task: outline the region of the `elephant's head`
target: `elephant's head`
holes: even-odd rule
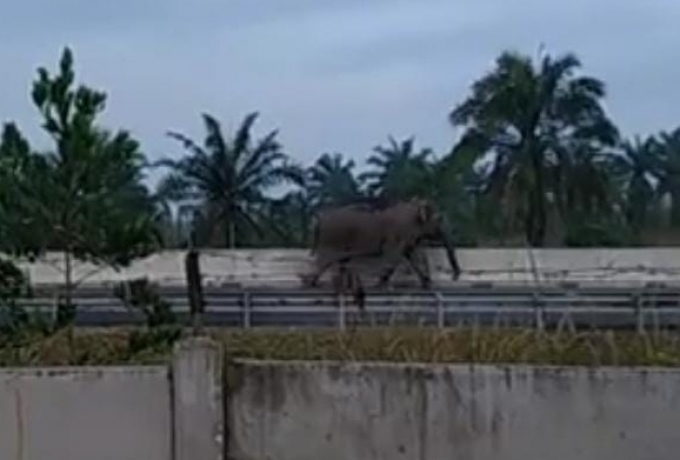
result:
[[[411,200],[410,204],[415,207],[416,213],[416,221],[421,231],[421,235],[424,237],[438,237],[442,221],[441,213],[439,213],[434,205],[430,200],[418,198],[415,198]]]
[[[452,268],[454,281],[458,279],[461,271],[457,260],[453,246],[448,236],[446,229],[446,220],[443,215],[430,200],[419,198],[414,198],[408,203],[416,208],[416,220],[419,230],[420,239],[431,240],[439,240],[443,245]]]

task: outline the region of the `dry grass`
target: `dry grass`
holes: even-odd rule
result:
[[[218,334],[229,357],[245,357],[259,359],[288,359],[415,362],[434,362],[519,363],[573,365],[633,365],[680,366],[680,334],[663,333],[654,336],[631,333],[597,332],[542,332],[534,330],[461,328],[442,330],[419,328],[360,329],[353,334],[323,331],[309,332],[291,332],[279,331],[247,332],[243,331]]]
[[[325,331],[243,330],[211,330],[210,334],[223,343],[228,358],[233,358],[360,361],[515,363],[573,365],[615,365],[680,366],[680,334],[667,332],[640,335],[632,332],[541,332],[534,330],[487,328],[483,329],[463,328],[441,330],[410,327],[404,328],[359,329],[353,332]],[[0,347],[0,366],[110,364],[133,363],[164,363],[170,357],[171,346],[167,343],[140,343],[139,336],[132,340],[133,330],[118,329],[99,331],[76,331],[71,341],[66,333],[28,343],[22,347]]]

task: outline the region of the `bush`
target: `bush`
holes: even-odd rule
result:
[[[176,324],[177,320],[171,309],[171,305],[162,299],[155,284],[150,284],[146,278],[142,278],[119,283],[114,289],[114,296],[118,298],[127,306],[141,311],[145,318],[145,325],[150,328]]]
[[[8,260],[0,259],[0,344],[21,344],[37,335],[42,336],[49,334],[53,327],[45,316],[38,313],[31,314],[16,301],[22,298],[30,297],[31,293],[30,286],[21,270],[12,262]]]
[[[133,330],[128,337],[128,352],[132,357],[143,352],[153,355],[161,354],[180,338],[181,328],[177,323],[177,319],[172,310],[170,304],[162,299],[155,284],[149,283],[146,278],[142,278],[119,283],[114,289],[114,295],[120,299],[129,307],[141,311],[145,319],[145,328]]]

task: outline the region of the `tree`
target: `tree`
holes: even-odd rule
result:
[[[97,116],[104,110],[106,97],[105,93],[80,85],[74,89],[73,57],[69,48],[65,48],[60,58],[58,74],[53,76],[41,66],[32,89],[32,98],[43,120],[43,127],[55,143],[54,151],[27,154],[24,145],[25,175],[20,182],[22,221],[17,231],[26,231],[33,239],[33,244],[42,252],[50,248],[64,251],[66,302],[71,307],[71,292],[76,283],[72,276],[73,259],[106,264],[115,268],[129,264],[133,259],[150,253],[157,246],[158,236],[153,216],[150,212],[152,205],[147,191],[142,184],[145,159],[139,148],[139,143],[125,131],[110,132],[96,124]]]
[[[0,251],[15,257],[29,256],[31,259],[40,253],[39,238],[38,234],[42,234],[42,230],[33,225],[27,198],[27,193],[35,181],[34,176],[36,166],[29,143],[23,136],[16,125],[10,122],[4,125],[0,141]]]
[[[495,157],[487,181],[487,192],[493,194],[503,206],[508,218],[521,222],[528,244],[541,247],[545,242],[548,219],[547,209],[551,200],[555,203],[555,194],[559,193],[547,179],[547,171],[564,161],[565,153],[587,146],[594,149],[616,143],[618,132],[600,104],[605,94],[604,83],[592,77],[573,75],[582,64],[574,54],[567,54],[554,58],[546,55],[536,66],[528,56],[506,51],[497,58],[494,69],[472,84],[472,94],[452,110],[449,117],[452,124],[465,129],[457,148],[474,146],[481,155],[491,154]]]
[[[306,172],[306,192],[311,206],[316,209],[326,206],[341,206],[357,202],[362,199],[364,195],[361,189],[361,183],[354,174],[355,162],[351,159],[346,161],[340,153],[329,154],[325,152]]]
[[[194,228],[209,241],[213,241],[217,229],[224,238],[221,243],[230,248],[236,247],[246,230],[251,230],[264,237],[262,223],[271,221],[266,214],[265,206],[268,201],[265,190],[272,186],[288,182],[303,184],[303,174],[301,168],[291,163],[276,138],[278,131],[273,131],[253,143],[251,129],[258,116],[257,112],[246,115],[232,140],[225,139],[219,122],[209,114],[202,114],[206,134],[202,146],[181,133],[169,132],[170,137],[180,142],[190,154],[178,160],[164,159],[156,164],[171,168],[170,173],[161,181],[164,193],[185,205],[185,210],[192,210],[195,216]]]
[[[288,193],[280,198],[270,200],[267,206],[267,214],[276,225],[279,231],[270,231],[265,242],[266,246],[285,246],[306,247],[310,242],[311,221],[313,214],[313,210],[308,197],[304,190],[296,190]]]
[[[662,131],[657,137],[650,141],[654,144],[657,152],[657,159],[656,175],[659,181],[658,188],[659,195],[669,194],[671,198],[670,224],[674,227],[680,226],[680,127],[670,132]]]
[[[475,161],[477,153],[474,149],[459,149],[448,154],[431,166],[431,173],[427,179],[422,181],[428,196],[434,200],[438,207],[445,215],[449,224],[452,228],[451,239],[458,245],[475,245],[483,234],[493,234],[497,223],[497,212],[487,212],[480,193],[483,182],[483,175],[475,167]]]
[[[625,140],[620,143],[620,152],[616,155],[612,155],[611,160],[612,165],[611,174],[618,183],[618,190],[620,194],[621,208],[624,218],[635,238],[639,238],[643,229],[648,223],[650,207],[655,197],[655,190],[651,180],[655,175],[658,163],[658,151],[654,137],[641,138],[636,136],[630,140]]]
[[[368,190],[372,195],[381,197],[390,202],[407,199],[417,195],[428,195],[431,189],[432,166],[429,161],[433,154],[432,149],[424,148],[417,152],[414,147],[415,139],[411,137],[399,142],[390,136],[388,146],[380,145],[374,148],[374,154],[368,158],[367,164],[374,169],[361,175],[360,179],[368,184]]]

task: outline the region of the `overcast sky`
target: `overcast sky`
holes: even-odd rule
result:
[[[467,93],[473,80],[486,71],[504,48],[535,54],[542,42],[550,53],[577,52],[587,73],[605,80],[608,91],[607,107],[625,134],[647,133],[680,125],[680,54],[679,3],[675,0],[577,0],[565,1],[511,0],[242,0],[119,0],[111,3],[88,0],[26,0],[4,4],[0,24],[0,119],[15,119],[35,144],[45,144],[30,99],[30,83],[39,64],[55,70],[62,46],[69,45],[74,50],[78,76],[87,83],[109,92],[105,121],[109,126],[129,128],[142,142],[150,158],[180,155],[180,147],[163,134],[170,128],[195,136],[202,135],[200,113],[206,110],[219,118],[229,132],[250,110],[262,113],[255,128],[258,135],[277,127],[288,154],[308,164],[323,152],[340,151],[361,163],[376,144],[385,142],[390,134],[398,138],[415,135],[419,145],[434,147],[438,154],[447,151],[455,134],[447,123],[447,114]]]

